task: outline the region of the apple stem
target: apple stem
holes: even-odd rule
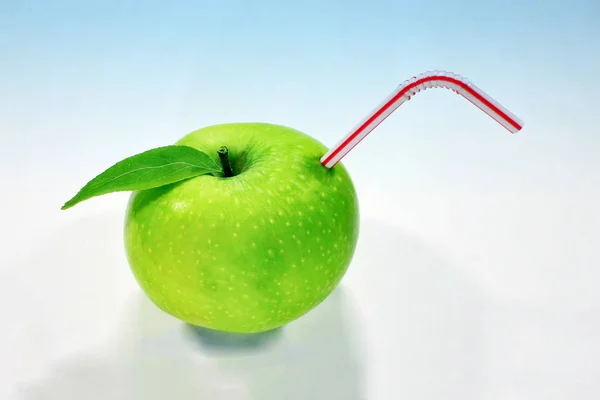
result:
[[[230,163],[228,155],[228,148],[225,146],[221,146],[218,151],[218,153],[223,169],[225,178],[226,177],[231,177],[233,176],[233,172]]]

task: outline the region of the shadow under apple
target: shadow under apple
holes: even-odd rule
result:
[[[199,344],[203,351],[209,353],[225,355],[240,352],[249,352],[268,347],[280,339],[283,332],[283,328],[274,329],[266,332],[249,334],[241,334],[218,331],[188,324],[185,327],[187,335]]]

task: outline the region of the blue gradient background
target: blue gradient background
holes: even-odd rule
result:
[[[444,90],[426,91],[401,107],[344,159],[357,187],[366,227],[359,253],[344,282],[361,303],[369,350],[366,362],[369,398],[447,398],[446,393],[456,393],[458,398],[598,398],[600,277],[598,245],[600,220],[600,78],[600,3],[596,1],[314,1],[34,1],[0,0],[0,222],[0,239],[7,250],[0,253],[2,304],[12,304],[18,296],[22,308],[7,307],[1,315],[14,315],[16,329],[5,351],[20,361],[5,368],[15,382],[33,374],[25,362],[43,357],[33,351],[27,356],[13,349],[30,348],[31,342],[19,329],[45,332],[48,348],[66,350],[110,325],[121,295],[105,300],[88,275],[122,294],[134,289],[122,255],[120,231],[127,194],[114,194],[83,203],[66,213],[58,208],[92,177],[117,160],[153,147],[172,143],[188,132],[217,122],[264,121],[292,126],[332,146],[403,80],[426,70],[447,70],[465,76],[526,122],[523,131],[513,136],[462,98]],[[374,254],[387,259],[413,239],[420,244],[402,267],[377,263],[388,279],[375,280],[369,266]],[[374,242],[379,228],[368,230],[370,217],[396,227],[404,233],[386,248]],[[24,293],[40,293],[54,319],[37,327],[27,316],[38,310],[38,303],[19,297]],[[411,269],[410,263],[430,272],[428,255],[440,251],[449,261],[440,267],[440,276]],[[32,270],[76,300],[59,302],[43,281],[31,281]],[[77,329],[61,317],[76,302],[97,311],[76,313]],[[106,240],[93,269],[79,276],[79,266]],[[412,300],[431,282],[439,286],[428,296],[432,309]],[[476,290],[451,283],[463,274]],[[46,256],[30,256],[56,238]],[[72,272],[74,285],[55,283]],[[441,309],[446,322],[431,322]],[[412,326],[424,329],[411,336]],[[74,255],[62,264],[64,253]]]
[[[112,149],[120,155],[173,141],[190,130],[213,123],[248,120],[279,122],[307,132],[331,146],[401,81],[426,70],[445,69],[466,76],[524,120],[527,127],[520,138],[507,138],[504,131],[465,101],[444,91],[427,92],[398,111],[345,162],[356,170],[379,171],[385,159],[398,158],[402,164],[394,173],[405,171],[411,180],[430,168],[465,173],[456,169],[484,158],[488,162],[503,162],[503,170],[514,168],[526,175],[557,167],[560,163],[571,162],[577,177],[590,174],[599,143],[595,121],[600,83],[595,75],[600,65],[600,5],[595,1],[480,2],[324,1],[281,2],[277,1],[198,1],[194,2],[126,1],[66,1],[40,2],[4,0],[0,6],[0,116],[1,148],[31,166],[51,150],[57,159],[71,164],[99,157],[104,166],[107,155],[102,149]],[[451,160],[466,160],[448,169]],[[500,180],[504,172],[492,171]],[[418,171],[411,167],[417,157]]]

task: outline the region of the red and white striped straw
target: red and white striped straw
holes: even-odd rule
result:
[[[322,164],[328,168],[335,166],[341,159],[403,103],[422,90],[439,87],[449,89],[461,95],[483,111],[512,133],[518,132],[523,126],[523,122],[484,92],[465,78],[449,72],[434,71],[423,73],[406,81],[395,90],[345,137],[335,146],[330,149],[320,160]]]

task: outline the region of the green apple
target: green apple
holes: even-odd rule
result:
[[[334,289],[343,277],[352,258],[357,241],[359,225],[357,196],[349,174],[340,163],[330,170],[320,164],[320,157],[328,151],[326,147],[308,135],[287,127],[263,123],[240,123],[211,126],[195,131],[182,138],[177,144],[191,146],[210,155],[220,162],[217,152],[222,145],[228,147],[233,177],[205,175],[153,189],[133,193],[128,206],[125,227],[125,245],[128,259],[135,278],[150,299],[161,309],[179,319],[195,325],[223,331],[248,333],[265,331],[285,325],[306,313],[323,301]]]

